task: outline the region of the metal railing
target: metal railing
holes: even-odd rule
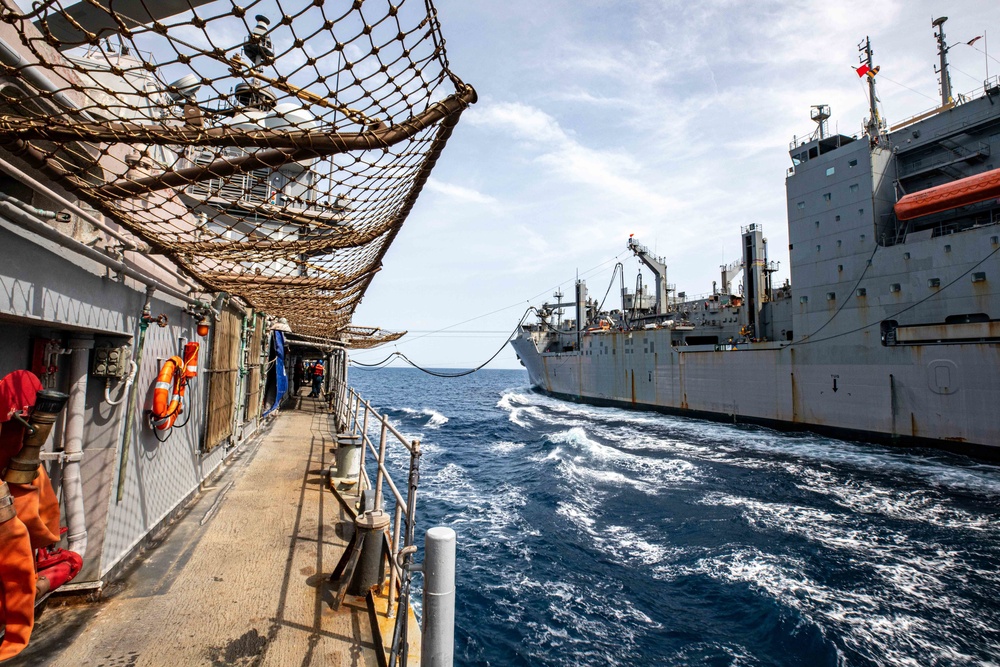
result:
[[[406,634],[411,572],[419,568],[410,562],[416,548],[414,540],[416,503],[421,449],[419,440],[409,440],[390,423],[385,415],[381,415],[352,388],[342,381],[334,380],[330,398],[330,402],[338,431],[360,437],[362,451],[357,483],[359,490],[374,489],[374,510],[383,510],[385,506],[385,488],[391,495],[394,505],[391,531],[388,542],[389,584],[387,616],[396,620],[392,643],[392,657],[388,663],[393,666],[397,655],[405,661],[407,641]],[[390,443],[394,439],[404,448],[408,461],[406,496],[401,493],[386,465],[387,456],[392,450]],[[374,485],[368,474],[369,452],[376,469]],[[377,443],[370,436],[370,431],[378,429]]]

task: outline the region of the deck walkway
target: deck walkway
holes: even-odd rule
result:
[[[36,625],[29,647],[8,665],[135,667],[150,665],[337,666],[378,665],[365,600],[348,596],[338,612],[333,611],[327,578],[336,565],[351,534],[348,516],[325,483],[324,471],[333,463],[333,419],[316,400],[300,397],[299,409],[283,411],[256,439],[227,463],[228,469],[200,494],[122,581],[111,585],[99,603],[59,606],[46,610]],[[411,616],[409,665],[419,664],[419,632]],[[388,626],[384,643],[391,641],[391,621],[382,617],[380,625]]]

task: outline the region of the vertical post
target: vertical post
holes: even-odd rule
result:
[[[398,502],[395,505],[393,521],[392,538],[390,546],[390,557],[391,561],[395,566],[400,548],[399,544],[401,523],[402,508]],[[395,614],[395,590],[397,585],[398,577],[396,567],[394,566],[390,568],[390,579],[388,592],[387,611],[387,617],[392,618]]]
[[[361,434],[361,457],[359,469],[358,486],[359,491],[366,488],[363,484],[363,480],[367,478],[365,464],[368,446],[369,442],[367,428],[370,408],[370,404],[364,400],[364,409],[363,424]]]
[[[383,482],[383,470],[385,463],[385,454],[387,439],[387,417],[383,414],[381,418],[381,425],[379,451],[377,462],[376,486],[375,489],[375,509],[383,509],[383,494],[382,490]]]
[[[352,412],[352,425],[351,432],[356,434],[358,426],[358,413],[360,409],[360,404],[361,400],[360,395],[355,392],[352,387],[351,393],[354,404]]]
[[[421,651],[421,667],[452,667],[454,651],[456,534],[452,528],[438,526],[428,530],[425,535],[425,555],[423,564],[424,580],[424,606]]]

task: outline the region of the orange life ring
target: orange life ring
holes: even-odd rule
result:
[[[166,430],[172,427],[177,418],[183,410],[183,401],[186,384],[185,367],[184,360],[177,356],[172,356],[162,366],[158,375],[154,390],[152,413],[153,419],[153,426],[158,430]]]

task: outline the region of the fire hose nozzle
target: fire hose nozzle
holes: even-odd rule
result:
[[[37,393],[35,405],[27,421],[27,426],[21,449],[18,454],[11,459],[3,475],[3,480],[8,483],[29,484],[38,476],[38,468],[41,463],[40,451],[45,442],[58,415],[64,408],[69,396],[65,393],[49,390],[42,390]]]

